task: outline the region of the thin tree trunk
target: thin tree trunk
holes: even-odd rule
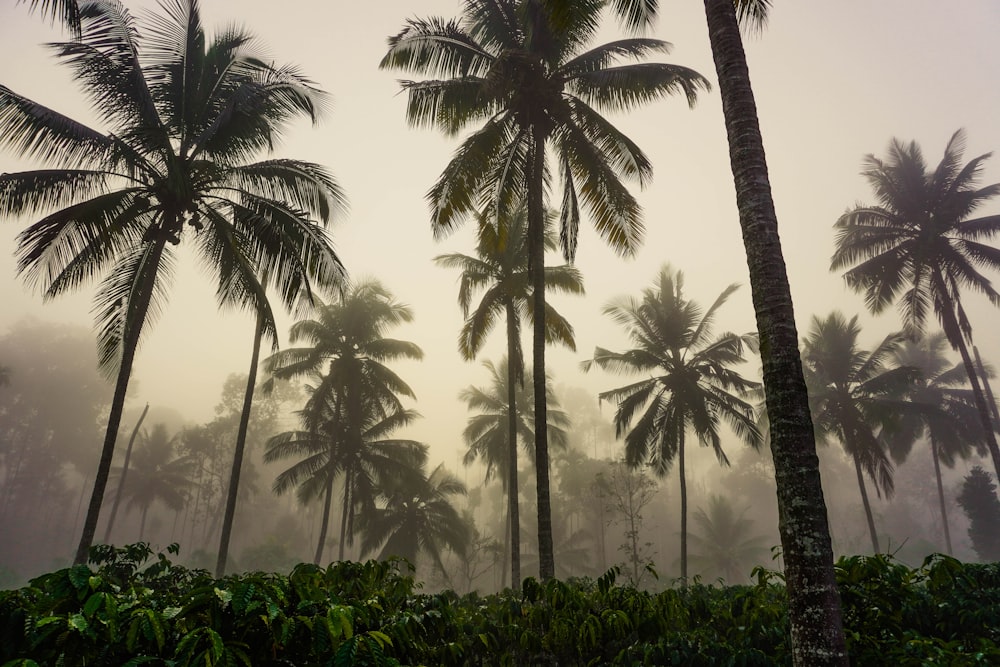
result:
[[[314,565],[320,566],[327,536],[328,526],[332,503],[334,475],[331,470],[328,476],[325,492],[324,505],[320,530],[314,560]]]
[[[139,542],[142,542],[145,534],[145,528],[149,505],[144,506],[141,514],[141,518],[139,536]]]
[[[678,463],[680,482],[681,506],[681,571],[682,585],[686,587],[688,578],[687,558],[688,554],[687,507],[688,502],[685,463],[685,446],[684,435],[682,431],[678,451]]]
[[[501,589],[506,588],[507,579],[507,575],[509,571],[508,566],[508,557],[511,552],[510,544],[511,538],[510,528],[511,526],[511,517],[508,510],[505,517],[504,542],[504,547],[502,555],[501,570],[501,580],[500,585]]]
[[[240,477],[256,381],[264,323],[263,313],[257,314],[251,362],[242,409],[228,489],[226,506],[222,526],[216,569],[216,578],[222,578],[225,574],[238,494]]]
[[[881,551],[869,498],[864,481],[863,473],[860,460],[856,455],[852,456],[855,466],[857,479],[871,539],[874,553],[878,555]]]
[[[840,602],[833,569],[833,554],[805,383],[803,378],[792,301],[783,259],[759,123],[733,0],[705,0],[706,16],[729,142],[731,163],[757,321],[779,508],[779,525],[784,559],[794,665],[848,665]]]
[[[1000,428],[1000,415],[994,395],[992,391],[990,382],[977,347],[973,344],[973,352],[976,363],[977,369],[982,380],[985,392],[994,422],[994,428]]]
[[[529,268],[531,273],[533,312],[533,370],[536,480],[539,563],[539,575],[543,582],[554,577],[555,568],[550,503],[545,361],[545,307],[543,170],[544,166],[544,140],[538,128],[533,128],[534,140],[528,198]]]
[[[134,443],[142,423],[148,413],[149,403],[147,403],[135,425],[129,439],[124,460],[122,474],[116,492],[114,501],[103,540],[105,544],[110,543],[110,536],[117,514],[126,481],[132,451]]]
[[[521,367],[516,357],[519,347],[515,338],[518,334],[516,323],[517,314],[512,303],[508,302],[506,306],[508,350],[507,386],[508,392],[508,477],[507,481],[508,503],[508,514],[511,562],[511,583],[515,590],[520,586],[521,579],[520,566],[520,539],[518,470],[517,433],[517,413],[516,400],[518,383],[524,379],[518,376],[517,369]]]
[[[350,511],[351,501],[349,476],[345,470],[344,479],[344,490],[340,534],[340,541],[338,553],[338,560],[343,561],[345,557],[345,553],[348,519]]]
[[[90,481],[85,478],[82,484],[74,519],[71,535],[75,534],[80,517],[80,512],[87,485]]]
[[[950,534],[950,530],[948,521],[944,491],[939,458],[939,451],[938,444],[932,439],[931,443],[932,455],[934,466],[942,523],[943,531],[945,539],[947,552],[949,556],[953,554],[953,549]]]
[[[141,284],[136,291],[138,298],[133,319],[128,316],[128,304],[124,304],[126,311],[124,315],[126,324],[122,336],[122,355],[101,455],[95,476],[94,485],[81,537],[74,559],[74,565],[85,564],[88,560],[90,548],[93,542],[114,454],[117,435],[121,420],[128,386],[140,333],[144,324],[163,251],[165,239],[158,239],[155,243],[146,266],[141,271],[139,279]],[[130,329],[127,324],[130,320],[134,323]]]

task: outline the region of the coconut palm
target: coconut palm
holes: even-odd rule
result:
[[[914,404],[907,399],[920,373],[913,366],[891,366],[892,355],[904,341],[902,334],[891,333],[870,351],[859,349],[857,340],[861,331],[857,316],[848,321],[836,310],[824,319],[814,316],[810,330],[804,341],[803,357],[817,438],[825,442],[835,437],[853,462],[874,552],[879,553],[880,547],[864,476],[870,479],[878,495],[891,498],[894,492],[893,469],[888,450],[889,437],[902,431],[907,414],[915,415]]]
[[[997,474],[1000,475],[1000,454],[988,405],[968,347],[972,344],[972,327],[961,301],[962,288],[982,293],[995,305],[1000,305],[1000,294],[980,270],[1000,268],[1000,250],[984,243],[1000,233],[1000,214],[971,218],[975,211],[1000,193],[1000,183],[977,187],[984,163],[990,154],[981,155],[962,165],[966,134],[960,129],[952,136],[937,167],[930,172],[917,142],[905,143],[895,138],[890,142],[887,159],[866,155],[863,173],[874,191],[877,204],[858,206],[846,212],[836,221],[836,248],[831,261],[831,270],[847,269],[843,275],[849,287],[864,293],[868,310],[878,314],[897,301],[904,330],[913,337],[924,332],[930,312],[934,313],[952,347],[960,352],[974,394],[984,434]]]
[[[217,277],[217,301],[261,313],[266,337],[276,341],[275,322],[258,276],[271,276],[271,283],[288,307],[310,293],[310,283],[324,286],[338,283],[344,271],[316,217],[325,222],[341,200],[339,189],[322,167],[295,160],[250,161],[258,152],[270,149],[281,130],[295,116],[315,117],[322,105],[323,95],[292,67],[277,67],[256,56],[248,33],[230,28],[208,41],[194,0],[176,0],[136,22],[118,1],[82,3],[81,39],[52,45],[57,56],[74,71],[106,130],[93,129],[0,86],[0,141],[20,156],[44,161],[48,169],[0,175],[0,216],[45,215],[18,236],[18,271],[50,299],[97,278],[102,278],[95,300],[100,364],[117,379],[106,436],[75,562],[85,562],[103,499],[136,348],[144,330],[162,306],[175,261],[174,246],[186,239]]]
[[[396,301],[378,281],[366,280],[352,285],[338,302],[317,307],[314,318],[299,320],[290,329],[291,344],[305,343],[276,353],[264,361],[265,370],[277,378],[319,377],[304,411],[303,430],[318,438],[321,424],[331,409],[336,420],[339,437],[345,441],[346,451],[361,452],[364,446],[364,430],[370,419],[383,419],[404,410],[399,397],[414,397],[413,390],[385,363],[399,359],[422,359],[421,348],[411,342],[388,338],[385,334],[392,327],[412,320],[412,310]],[[345,508],[355,506],[351,495],[355,490],[349,482],[345,488]],[[341,527],[347,542],[351,544],[353,532],[346,524]],[[342,560],[345,544],[342,539],[339,556]],[[349,521],[353,514],[348,513],[344,515]]]
[[[701,445],[710,446],[722,465],[730,465],[722,446],[720,426],[725,421],[746,444],[759,448],[762,443],[752,404],[745,399],[760,385],[743,377],[733,367],[745,361],[745,349],[756,350],[755,335],[724,333],[713,337],[714,322],[717,311],[737,288],[736,284],[728,286],[706,311],[683,295],[683,274],[665,265],[658,275],[654,286],[644,290],[641,299],[626,296],[610,303],[602,311],[626,330],[635,347],[621,353],[597,347],[592,360],[583,363],[584,371],[593,365],[617,373],[645,375],[645,379],[600,394],[600,400],[617,403],[614,422],[617,436],[625,439],[625,460],[632,467],[648,465],[655,474],[663,478],[677,461],[681,499],[681,577],[687,579],[687,498],[685,456],[686,432],[691,429]]]
[[[531,290],[528,268],[526,209],[520,208],[512,218],[502,220],[499,227],[494,227],[485,216],[480,216],[476,257],[454,252],[434,259],[440,266],[461,269],[459,304],[466,319],[459,339],[459,350],[467,360],[473,359],[482,348],[488,334],[502,317],[505,322],[507,342],[507,377],[515,379],[507,384],[507,431],[510,440],[507,446],[507,456],[505,489],[518,489],[516,436],[518,412],[515,408],[517,385],[523,385],[523,355],[521,345],[521,319],[532,312],[529,306]],[[563,265],[545,268],[546,289],[583,294],[582,277],[573,266]],[[545,324],[549,342],[558,342],[575,351],[572,326],[546,302]],[[511,582],[520,582],[520,563],[519,528],[511,531]],[[508,521],[514,526],[520,526],[517,493],[508,493]],[[547,223],[546,249],[555,249],[555,239]],[[473,298],[480,290],[484,293],[476,309],[472,309]]]
[[[634,176],[643,185],[651,175],[651,164],[639,148],[601,115],[602,111],[623,111],[675,92],[684,92],[690,104],[709,84],[695,71],[674,65],[632,62],[671,47],[665,41],[643,38],[621,39],[584,51],[597,33],[606,0],[555,3],[544,0],[465,0],[461,20],[410,19],[400,33],[389,39],[389,49],[380,66],[438,78],[401,82],[408,95],[407,118],[414,125],[435,125],[451,136],[482,122],[482,126],[467,137],[429,193],[434,233],[441,236],[482,210],[498,221],[526,205],[534,313],[544,313],[544,237],[545,193],[550,186],[563,194],[559,213],[560,243],[565,259],[572,261],[576,250],[581,205],[589,211],[598,232],[619,254],[632,255],[643,236],[639,205],[621,181]],[[536,461],[541,578],[554,576],[547,440],[544,428],[536,431]],[[535,317],[532,340],[536,422],[545,423],[545,318]]]
[[[775,424],[769,440],[775,467],[778,502],[783,519],[779,525],[786,583],[789,595],[789,618],[793,660],[796,665],[848,665],[848,658],[842,624],[841,606],[834,573],[832,545],[798,343],[793,306],[781,245],[758,116],[741,34],[741,26],[752,32],[762,30],[769,16],[772,0],[704,0],[710,43],[718,80],[742,232],[761,347],[764,391],[769,418]],[[614,0],[613,7],[629,28],[642,29],[654,23],[659,3],[655,0]],[[548,0],[561,8],[572,0]]]
[[[940,464],[953,468],[958,458],[967,459],[977,450],[980,456],[987,455],[974,397],[970,389],[964,387],[967,381],[966,370],[963,365],[952,365],[944,353],[947,340],[943,332],[938,332],[915,341],[907,339],[893,352],[893,360],[896,365],[916,368],[921,372],[911,389],[911,399],[917,409],[907,414],[907,423],[901,430],[902,437],[889,439],[890,453],[898,463],[908,454],[913,442],[922,435],[928,439],[936,478],[943,532],[948,554],[953,553]]]
[[[427,462],[426,446],[413,440],[388,438],[394,431],[409,424],[419,416],[414,410],[401,410],[384,416],[374,410],[366,413],[360,449],[351,449],[342,402],[335,397],[321,407],[311,404],[299,414],[306,430],[290,431],[275,435],[267,443],[264,459],[268,463],[293,457],[300,459],[276,477],[272,490],[280,495],[296,487],[298,500],[304,504],[322,495],[324,504],[319,537],[314,562],[320,565],[326,540],[332,503],[334,479],[340,477],[344,486],[339,559],[344,559],[344,545],[351,535],[357,510],[360,505],[372,505],[377,494],[393,480],[413,474]],[[317,418],[307,411],[321,409],[323,414]],[[318,428],[309,429],[311,424],[318,424]]]
[[[169,437],[166,426],[161,423],[155,425],[151,431],[142,430],[124,485],[123,492],[127,509],[138,509],[141,515],[138,539],[142,541],[144,537],[148,511],[155,502],[160,501],[175,512],[181,510],[186,502],[185,488],[192,484],[191,475],[195,467],[195,461],[189,457],[173,458],[177,437]],[[124,473],[124,469],[116,471],[120,478]]]
[[[52,21],[56,21],[73,32],[75,36],[79,37],[81,33],[81,20],[80,3],[76,0],[18,0],[18,2],[26,2],[32,11],[37,10],[43,17]]]
[[[379,551],[378,559],[383,560],[395,556],[401,557],[416,565],[419,553],[426,553],[439,571],[444,572],[441,554],[446,547],[463,557],[472,537],[469,525],[451,503],[451,496],[467,494],[466,486],[440,464],[430,474],[398,479],[393,486],[385,490],[387,498],[383,506],[360,515],[359,521],[362,534],[362,555]]]
[[[754,521],[746,516],[749,506],[738,513],[731,500],[714,494],[709,499],[707,510],[701,506],[695,510],[693,517],[699,529],[690,536],[693,549],[692,560],[699,566],[708,571],[720,574],[730,585],[746,580],[749,568],[761,562],[768,552],[765,536],[753,533]]]
[[[471,386],[461,391],[459,396],[474,413],[463,432],[463,437],[468,447],[463,459],[464,465],[469,466],[479,458],[486,466],[485,482],[498,476],[509,499],[507,516],[509,545],[512,560],[511,581],[516,587],[520,581],[520,528],[518,494],[518,473],[509,469],[517,464],[517,457],[510,455],[512,445],[519,441],[526,454],[533,459],[535,436],[535,428],[532,393],[534,385],[531,373],[527,373],[527,390],[513,373],[512,365],[505,356],[498,366],[487,360],[483,364],[490,374],[490,381],[486,388]],[[547,398],[548,440],[553,450],[563,450],[567,447],[569,418],[560,408],[557,398],[547,382]]]

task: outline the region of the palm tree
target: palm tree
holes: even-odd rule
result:
[[[362,555],[380,551],[377,559],[384,560],[393,556],[403,557],[415,566],[418,555],[422,552],[430,556],[436,568],[445,573],[441,554],[446,547],[463,557],[472,537],[467,522],[451,503],[450,496],[467,494],[466,486],[440,464],[429,475],[398,479],[395,485],[385,490],[387,497],[384,507],[374,509],[360,515],[359,520],[362,533]]]
[[[625,328],[635,347],[624,352],[615,352],[597,347],[592,360],[583,363],[584,371],[595,365],[611,372],[646,375],[646,379],[599,394],[600,400],[617,402],[615,418],[616,435],[625,439],[625,458],[630,467],[649,465],[654,473],[663,478],[677,460],[681,495],[681,577],[687,580],[687,497],[685,459],[686,431],[692,430],[702,445],[711,447],[722,465],[730,465],[722,446],[719,427],[724,420],[744,442],[757,448],[763,443],[752,405],[746,399],[759,384],[743,377],[732,367],[745,361],[745,348],[756,350],[755,335],[725,333],[713,338],[713,328],[716,312],[737,288],[735,284],[726,288],[706,311],[683,295],[683,274],[664,265],[657,277],[655,286],[644,290],[641,299],[621,298],[607,305],[603,312]]]
[[[299,413],[306,430],[290,431],[276,435],[269,439],[264,457],[265,463],[295,457],[301,459],[278,475],[273,485],[274,492],[280,495],[296,486],[299,501],[304,504],[322,495],[324,504],[319,538],[313,563],[320,564],[326,540],[333,494],[333,482],[338,475],[342,478],[345,491],[342,512],[339,559],[344,559],[344,544],[349,539],[348,528],[353,531],[353,519],[359,505],[373,504],[375,495],[393,480],[413,474],[425,464],[427,456],[425,445],[415,441],[387,437],[394,431],[409,424],[419,416],[414,410],[401,410],[384,416],[374,411],[366,412],[362,434],[362,447],[356,451],[350,448],[341,402],[335,399],[322,407],[323,413],[318,419],[307,412],[318,408],[314,404]],[[309,431],[310,424],[319,422],[319,427]]]
[[[836,585],[831,538],[800,355],[792,300],[781,245],[758,116],[740,30],[741,24],[752,32],[763,29],[770,12],[771,0],[704,0],[709,39],[715,64],[729,146],[729,153],[758,329],[766,406],[772,427],[770,443],[775,469],[785,581],[789,597],[789,614],[793,661],[797,665],[848,665],[839,594]],[[613,7],[628,27],[639,30],[655,22],[658,0],[615,0]],[[570,4],[570,0],[548,0],[559,7]]]
[[[507,376],[515,381],[506,382],[508,411],[507,478],[504,483],[507,490],[518,489],[516,434],[518,413],[515,409],[517,385],[523,386],[523,355],[521,345],[521,318],[530,313],[531,286],[528,269],[527,212],[522,206],[512,218],[500,221],[500,227],[494,227],[485,216],[480,216],[476,257],[458,253],[439,256],[435,260],[439,265],[462,270],[458,302],[466,319],[459,340],[459,349],[465,359],[473,360],[482,348],[487,336],[502,316],[505,320],[507,341]],[[582,276],[571,264],[544,268],[546,288],[577,294],[583,294]],[[545,323],[548,342],[560,342],[575,351],[572,325],[546,303]],[[511,582],[520,582],[520,548],[519,527],[511,530]],[[517,493],[508,493],[508,520],[512,526],[520,527]],[[546,248],[553,251],[556,242],[551,230],[551,217],[546,217]],[[473,312],[471,302],[478,291],[483,291],[482,299]]]
[[[182,509],[186,501],[184,489],[192,484],[191,476],[196,462],[190,457],[173,458],[177,437],[169,438],[165,424],[156,424],[151,431],[143,431],[124,485],[123,494],[127,502],[127,509],[138,508],[141,513],[140,527],[138,539],[142,541],[144,536],[148,511],[153,504],[159,500],[175,511]],[[117,472],[122,477],[125,472],[123,468]]]
[[[269,149],[286,122],[301,114],[315,119],[324,97],[293,68],[270,65],[251,49],[250,35],[232,28],[207,41],[195,0],[168,2],[160,13],[135,22],[121,3],[111,1],[83,3],[81,39],[52,45],[56,53],[76,74],[107,131],[92,129],[0,86],[0,140],[21,156],[43,160],[50,169],[0,175],[0,216],[47,214],[19,235],[18,271],[50,299],[103,275],[95,300],[100,364],[117,380],[102,453],[75,562],[86,562],[104,495],[135,352],[145,325],[160,310],[175,260],[173,247],[187,238],[218,278],[217,301],[261,313],[267,338],[277,339],[273,317],[258,276],[272,276],[272,284],[288,307],[310,294],[311,282],[324,286],[338,283],[344,271],[316,217],[325,222],[341,199],[338,188],[323,167],[295,160],[248,161],[259,151]]]
[[[700,507],[695,510],[693,517],[699,529],[699,533],[692,533],[690,539],[695,550],[692,559],[706,570],[719,573],[731,585],[747,578],[747,568],[760,562],[767,553],[766,537],[753,533],[754,521],[746,517],[749,506],[738,513],[730,499],[714,494],[709,498],[708,509]]]
[[[76,0],[18,0],[18,2],[26,2],[32,10],[38,10],[42,16],[54,22],[56,21],[73,32],[76,37],[81,36],[81,18],[80,3]]]
[[[853,462],[872,543],[874,554],[881,552],[864,476],[868,476],[880,497],[891,498],[894,492],[893,468],[888,451],[889,436],[902,431],[903,418],[915,408],[907,397],[919,375],[917,368],[906,366],[890,367],[888,363],[905,338],[899,333],[888,334],[872,351],[859,350],[857,342],[861,329],[856,315],[848,322],[841,313],[835,311],[824,320],[814,315],[810,331],[804,341],[803,356],[811,401],[811,409],[818,438],[825,441],[832,437],[837,439]]]
[[[520,582],[520,528],[518,494],[518,473],[509,469],[517,466],[516,449],[514,455],[509,454],[518,440],[530,459],[534,459],[535,429],[532,392],[534,385],[531,373],[527,373],[527,390],[515,374],[509,359],[504,357],[498,366],[489,361],[482,362],[491,375],[487,388],[470,386],[460,392],[459,396],[474,413],[462,434],[468,448],[463,458],[463,464],[467,466],[479,459],[486,465],[485,482],[498,476],[509,499],[507,519],[510,555],[512,559],[511,582],[516,587]],[[564,450],[568,444],[569,417],[560,408],[557,398],[547,381],[547,418],[548,440],[554,450]]]
[[[111,532],[115,521],[122,496],[123,491],[127,478],[133,446],[138,435],[142,424],[149,410],[149,403],[146,404],[135,425],[129,438],[114,500],[107,524],[104,536],[104,543],[109,545]]]
[[[965,135],[961,129],[950,138],[940,164],[930,172],[918,144],[892,139],[885,161],[870,154],[865,157],[863,174],[871,185],[878,203],[849,210],[836,221],[836,248],[831,261],[831,270],[847,269],[843,276],[850,287],[865,294],[866,304],[874,314],[897,302],[905,332],[916,337],[925,330],[929,312],[933,311],[952,347],[960,352],[979,412],[984,434],[997,474],[1000,475],[1000,454],[989,408],[969,349],[972,342],[972,327],[961,301],[961,288],[971,289],[987,296],[994,305],[1000,305],[1000,296],[980,269],[1000,269],[1000,250],[982,242],[1000,234],[1000,215],[969,218],[981,205],[1000,194],[1000,183],[977,188],[983,164],[990,154],[981,155],[962,165]]]
[[[387,338],[386,331],[395,325],[412,320],[412,310],[394,300],[388,290],[375,280],[367,280],[352,285],[337,303],[317,307],[314,319],[304,319],[295,323],[289,332],[292,344],[303,342],[304,346],[281,350],[264,361],[265,370],[277,378],[315,377],[319,379],[305,408],[303,428],[314,441],[318,438],[321,424],[332,412],[336,429],[345,451],[360,452],[364,450],[364,430],[373,418],[382,419],[404,411],[399,396],[414,398],[413,390],[385,364],[396,359],[422,359],[421,348],[411,342]],[[350,482],[345,485],[345,522],[351,521],[353,516],[346,508],[353,507],[352,495],[356,490]],[[350,543],[353,531],[343,522],[341,535]],[[342,538],[339,555],[343,558],[345,543]]]
[[[407,70],[439,79],[401,82],[408,95],[407,118],[414,125],[435,125],[451,136],[479,122],[484,124],[466,138],[428,195],[435,234],[445,235],[475,213],[485,211],[494,221],[503,219],[522,206],[527,206],[528,251],[534,313],[545,312],[544,243],[545,191],[550,186],[563,192],[559,218],[561,248],[567,261],[572,261],[576,251],[581,204],[590,211],[596,230],[619,253],[631,256],[639,245],[643,231],[639,206],[622,182],[623,177],[637,177],[641,185],[651,176],[651,165],[641,150],[598,112],[623,111],[675,92],[683,92],[692,105],[699,90],[708,89],[707,81],[691,69],[672,65],[628,62],[671,47],[661,40],[639,38],[618,40],[584,51],[585,47],[596,35],[606,0],[557,3],[544,0],[465,0],[462,20],[410,19],[400,33],[389,39],[389,49],[380,67]],[[544,428],[536,432],[536,455],[540,573],[543,580],[554,575],[547,439]],[[535,316],[532,339],[536,422],[545,423],[545,356],[546,330],[543,317]],[[552,161],[558,165],[558,181],[552,182]],[[553,161],[547,159],[546,148],[554,149]]]
[[[981,457],[986,454],[974,397],[969,389],[963,387],[967,380],[966,370],[963,365],[952,365],[943,353],[948,340],[942,331],[914,341],[907,339],[892,353],[895,365],[914,367],[921,372],[912,389],[911,399],[918,410],[907,415],[911,423],[902,428],[903,438],[889,440],[890,452],[898,463],[909,452],[911,444],[921,436],[926,436],[929,441],[936,479],[943,530],[948,555],[953,552],[940,464],[953,468],[958,458],[968,459],[976,448]]]

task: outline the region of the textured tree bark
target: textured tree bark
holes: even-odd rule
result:
[[[518,317],[512,303],[508,302],[506,306],[508,350],[508,366],[507,370],[508,380],[508,425],[509,439],[507,488],[508,492],[508,506],[509,538],[511,561],[511,586],[517,591],[520,587],[520,541],[518,469],[516,393],[518,380],[516,370],[518,366],[515,356],[518,348],[514,337],[518,335],[515,318]]]
[[[257,374],[264,323],[262,314],[257,315],[251,362],[238,431],[228,489],[226,506],[223,521],[216,567],[216,577],[221,578],[225,575],[230,541],[237,502],[239,483],[244,456],[247,433]]]
[[[718,77],[730,149],[730,157],[757,321],[778,499],[779,523],[788,595],[794,665],[848,665],[839,596],[835,582],[831,543],[805,383],[803,378],[792,302],[780,242],[757,113],[733,0],[705,0],[706,18]]]
[[[135,312],[134,327],[125,331],[123,335],[122,355],[100,460],[95,477],[93,491],[90,499],[81,537],[74,559],[74,564],[85,564],[88,560],[90,546],[92,545],[109,476],[119,427],[121,422],[127,390],[139,338],[150,303],[165,240],[160,239],[155,242],[148,264],[141,272],[141,286],[137,289],[139,297]]]
[[[106,544],[110,543],[110,536],[117,514],[127,477],[131,455],[135,439],[144,420],[149,410],[149,404],[147,403],[135,425],[129,439],[123,464],[122,474],[117,488],[113,505],[104,536],[103,541]]]

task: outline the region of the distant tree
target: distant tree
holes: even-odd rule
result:
[[[730,499],[714,494],[709,499],[708,508],[698,507],[693,515],[697,528],[690,537],[693,548],[692,560],[704,571],[720,574],[729,585],[735,585],[746,581],[751,567],[760,563],[767,553],[766,537],[756,534],[753,529],[754,521],[746,517],[749,506],[738,513]]]
[[[686,432],[692,430],[702,445],[710,446],[723,466],[730,463],[722,447],[720,428],[726,422],[745,443],[758,448],[763,443],[752,406],[746,399],[760,385],[744,377],[732,367],[745,362],[745,349],[756,350],[756,335],[725,333],[712,337],[716,312],[736,289],[736,285],[728,286],[706,311],[683,295],[683,274],[666,266],[661,269],[653,287],[645,289],[640,300],[630,297],[614,301],[604,308],[604,313],[626,329],[634,347],[622,353],[596,347],[593,359],[582,363],[585,370],[594,365],[608,371],[647,376],[634,383],[601,393],[600,399],[616,403],[615,423],[616,435],[625,439],[625,460],[634,467],[647,464],[657,476],[665,477],[676,459],[680,484],[681,508],[681,577],[687,579],[687,474],[685,464]]]
[[[623,460],[612,465],[610,473],[606,478],[602,474],[598,481],[606,491],[606,496],[611,514],[610,522],[621,526],[624,530],[625,543],[619,546],[619,551],[625,555],[625,565],[631,585],[640,586],[646,572],[645,567],[650,564],[655,553],[650,542],[642,542],[643,537],[644,509],[654,499],[657,483],[642,470],[632,468]]]
[[[527,214],[523,206],[508,217],[495,222],[480,214],[476,257],[458,253],[439,256],[435,260],[440,266],[461,269],[459,303],[466,320],[459,338],[459,349],[465,359],[470,360],[478,355],[489,333],[502,317],[506,328],[507,348],[507,377],[514,379],[507,383],[508,421],[508,436],[505,490],[518,489],[516,436],[518,415],[516,389],[524,384],[524,364],[521,340],[521,320],[531,315],[531,283],[528,268]],[[544,268],[546,289],[583,294],[582,278],[574,266],[564,265]],[[547,342],[560,343],[575,351],[572,325],[546,302],[545,322]],[[517,493],[508,493],[508,520],[514,528],[510,533],[511,573],[513,583],[520,580],[520,523]],[[547,250],[556,248],[556,240],[552,234],[551,215],[546,217],[545,245]],[[473,297],[480,291],[484,292],[478,306],[472,308]],[[529,453],[534,458],[533,444]]]
[[[624,256],[636,252],[643,232],[639,206],[621,179],[637,177],[642,185],[651,175],[651,164],[642,151],[603,116],[601,112],[629,110],[669,94],[683,93],[692,105],[698,92],[708,88],[707,80],[689,68],[659,63],[634,62],[652,53],[669,51],[670,45],[660,40],[633,38],[617,40],[585,50],[597,35],[606,1],[561,3],[536,0],[464,1],[461,19],[410,19],[399,34],[392,37],[380,67],[406,70],[433,78],[401,83],[408,96],[407,116],[412,124],[435,125],[451,136],[482,122],[481,128],[469,133],[429,194],[435,233],[448,233],[472,214],[485,210],[497,220],[527,205],[534,322],[532,341],[537,423],[545,423],[545,306],[544,237],[545,200],[547,191],[561,191],[560,242],[567,262],[575,257],[582,208],[589,209],[597,232]],[[542,580],[555,576],[546,431],[536,430],[537,517]]]
[[[1000,452],[988,404],[971,355],[972,326],[961,300],[961,289],[970,289],[987,297],[995,305],[1000,305],[1000,294],[981,270],[1000,270],[1000,249],[985,243],[1000,234],[1000,214],[970,218],[975,211],[1000,194],[1000,183],[979,187],[977,183],[989,154],[981,155],[962,165],[966,134],[961,129],[953,134],[937,167],[930,172],[917,142],[906,143],[894,138],[890,143],[886,160],[867,155],[862,173],[872,187],[878,203],[851,208],[836,221],[836,248],[831,261],[831,270],[845,269],[844,279],[850,287],[865,294],[866,304],[873,313],[880,313],[897,301],[904,330],[910,337],[922,334],[932,313],[939,321],[951,346],[960,352],[976,403],[984,437],[996,472],[1000,476]]]
[[[982,562],[1000,562],[1000,501],[996,493],[996,485],[989,474],[980,466],[975,466],[965,478],[957,499],[970,521],[969,536],[972,541],[974,549]]]
[[[887,335],[872,351],[860,350],[857,339],[861,331],[857,316],[848,321],[836,310],[824,319],[814,316],[810,330],[804,341],[803,362],[817,438],[826,440],[832,437],[837,439],[853,462],[874,553],[881,551],[864,475],[871,480],[879,496],[891,498],[894,492],[893,467],[889,458],[887,434],[900,430],[906,411],[913,411],[915,405],[906,398],[920,374],[914,367],[892,367],[889,363],[904,339],[901,333]]]
[[[126,482],[134,444],[139,433],[143,422],[149,410],[149,403],[146,403],[144,408],[133,428],[127,444],[125,455],[121,470],[119,475],[111,510],[107,523],[104,536],[104,544],[110,544],[110,537],[115,521]]]
[[[464,484],[441,464],[428,474],[396,479],[394,485],[385,490],[386,499],[383,506],[359,515],[359,528],[362,533],[362,555],[379,551],[378,559],[383,560],[398,555],[416,566],[419,553],[424,553],[430,557],[435,568],[443,572],[442,551],[447,548],[463,557],[472,539],[470,527],[451,502],[451,496],[466,495],[467,490]]]

